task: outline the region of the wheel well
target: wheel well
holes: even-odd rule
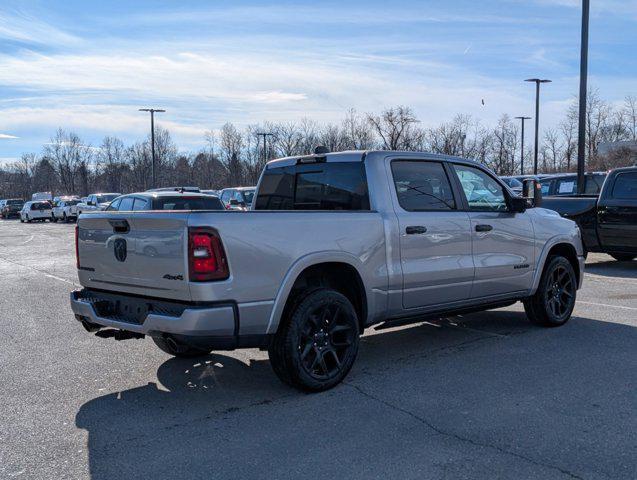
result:
[[[575,273],[576,277],[576,281],[579,282],[580,275],[580,271],[579,264],[576,251],[572,245],[565,243],[555,244],[548,252],[547,259],[551,256],[555,255],[559,255],[565,257],[571,264]]]
[[[367,300],[363,282],[356,268],[346,263],[340,262],[328,262],[313,265],[302,271],[296,279],[286,302],[282,318],[286,317],[299,295],[310,288],[321,287],[334,289],[345,296],[352,304],[357,314],[359,321],[360,333],[364,328],[367,316]]]

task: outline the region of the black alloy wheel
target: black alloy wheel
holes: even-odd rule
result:
[[[570,318],[575,305],[577,289],[577,280],[574,269],[569,260],[561,256],[553,256],[548,258],[536,293],[524,301],[524,305],[527,316],[532,322],[541,326],[552,327],[560,326],[566,323]]]
[[[307,321],[302,325],[298,348],[301,362],[306,372],[312,377],[318,380],[323,381],[336,377],[339,373],[351,354],[351,347],[358,334],[344,310],[336,303],[327,303],[318,306],[308,313]]]
[[[279,378],[286,383],[301,390],[317,392],[332,388],[344,379],[353,365],[358,351],[359,341],[359,326],[357,314],[348,298],[336,291],[324,288],[317,288],[300,294],[284,318],[268,350],[273,369]]]
[[[545,291],[545,300],[547,305],[550,309],[552,314],[557,318],[561,318],[574,305],[575,291],[574,282],[569,273],[564,266],[558,265],[552,270],[549,282],[549,287]]]

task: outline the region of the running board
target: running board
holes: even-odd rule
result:
[[[429,320],[460,315],[472,313],[510,306],[517,302],[519,300],[509,300],[491,303],[486,303],[474,306],[448,310],[442,310],[410,316],[394,318],[386,321],[374,327],[374,330],[382,330],[423,322]]]

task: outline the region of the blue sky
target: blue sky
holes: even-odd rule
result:
[[[130,2],[48,1],[35,2],[3,0],[0,6],[0,162],[7,162],[25,152],[39,152],[58,126],[78,133],[86,142],[97,146],[105,135],[116,135],[129,142],[142,138],[148,131],[148,116],[136,111],[140,107],[161,107],[167,110],[157,122],[170,130],[182,151],[193,151],[204,146],[204,131],[217,129],[228,120],[241,126],[266,120],[293,121],[308,117],[322,122],[339,121],[350,106],[361,112],[376,112],[385,107],[400,104],[412,106],[425,127],[450,119],[457,113],[468,113],[487,125],[495,123],[502,113],[533,115],[534,87],[521,81],[533,75],[551,78],[554,82],[543,89],[542,124],[550,127],[559,121],[578,88],[580,0],[420,1],[261,2],[165,1]],[[627,95],[637,95],[637,0],[592,0],[589,67],[591,83],[606,100],[619,103]]]

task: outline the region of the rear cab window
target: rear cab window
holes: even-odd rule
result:
[[[365,171],[365,166],[363,162],[317,162],[319,163],[300,164],[266,169],[261,180],[256,197],[255,210],[337,210],[370,211],[370,204]]]
[[[637,172],[628,172],[624,173],[619,173],[616,178],[611,195],[612,199],[623,200],[637,200]]]

